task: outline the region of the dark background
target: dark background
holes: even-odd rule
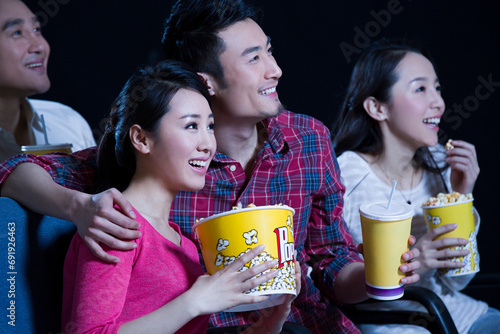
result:
[[[254,2],[265,10],[263,29],[272,37],[275,56],[284,73],[279,86],[280,99],[289,110],[314,116],[329,125],[335,120],[353,64],[365,43],[385,36],[416,38],[431,50],[442,86],[447,109],[441,125],[441,141],[451,138],[465,140],[475,144],[481,171],[474,193],[475,205],[482,216],[481,231],[478,237],[482,274],[500,272],[496,243],[499,242],[500,224],[496,207],[500,200],[498,150],[500,85],[499,44],[500,21],[498,1],[433,1],[429,0],[341,1],[327,1],[262,0]],[[41,20],[44,34],[52,48],[49,69],[52,86],[49,92],[37,97],[58,101],[69,105],[81,113],[89,122],[97,140],[102,132],[102,122],[111,103],[130,74],[139,66],[153,63],[161,59],[160,39],[163,21],[168,15],[173,1],[79,0],[40,0],[26,2]],[[494,82],[485,87],[487,81]]]

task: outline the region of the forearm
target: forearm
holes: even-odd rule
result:
[[[84,194],[74,190],[69,189],[55,183],[50,175],[41,167],[33,163],[23,163],[16,167],[4,182],[1,191],[1,195],[15,200],[32,210],[39,213],[53,216],[67,220],[71,220],[71,210],[78,203],[79,197],[84,196]]]
[[[196,297],[194,299],[190,297],[188,291],[158,309],[146,315],[128,322],[120,326],[118,333],[121,334],[134,333],[149,333],[153,334],[158,333],[174,333],[194,318],[198,316],[195,305],[197,300]]]
[[[360,262],[354,262],[349,264],[340,271],[335,281],[334,290],[334,294],[337,300],[344,303],[356,303],[368,299],[366,292],[365,277],[364,263]]]

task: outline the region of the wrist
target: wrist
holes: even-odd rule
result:
[[[185,312],[187,312],[188,313],[190,318],[194,318],[208,313],[202,311],[203,308],[201,304],[203,298],[199,298],[201,297],[196,293],[195,289],[193,289],[194,285],[193,286],[181,295],[178,298],[184,301],[186,305],[189,305],[189,307],[185,308]]]
[[[74,190],[67,189],[67,193],[64,197],[68,199],[67,205],[63,205],[61,209],[63,213],[64,217],[61,218],[75,222],[78,216],[78,212],[80,212],[80,208],[85,207],[85,203],[89,201],[92,195],[91,195]]]

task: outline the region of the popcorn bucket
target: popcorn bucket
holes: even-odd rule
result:
[[[277,267],[272,268],[278,270],[278,275],[272,279],[246,292],[247,294],[272,296],[263,302],[243,305],[231,308],[226,312],[236,312],[254,310],[274,306],[283,303],[286,294],[296,294],[295,277],[295,262],[293,228],[293,215],[295,211],[290,207],[282,205],[243,208],[217,214],[199,221],[193,227],[201,243],[202,254],[208,274],[213,274],[228,265],[246,252],[261,244],[265,244],[265,250],[257,257],[245,265],[241,270],[245,270],[266,261],[274,259],[278,261]]]
[[[458,225],[456,229],[441,235],[435,239],[448,238],[461,238],[469,240],[468,244],[464,246],[458,246],[450,247],[450,249],[468,249],[470,254],[463,257],[455,257],[450,260],[467,264],[463,268],[441,269],[441,273],[446,276],[459,276],[479,272],[479,255],[477,245],[474,220],[474,216],[472,207],[473,203],[473,199],[465,201],[452,203],[435,206],[422,206],[423,214],[424,218],[429,229],[435,228],[442,225],[454,223]]]
[[[56,144],[34,145],[29,145],[21,146],[21,149],[22,153],[41,155],[56,152],[72,153],[72,146],[74,146],[70,143],[64,143],[62,144]]]

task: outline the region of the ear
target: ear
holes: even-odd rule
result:
[[[363,103],[363,106],[368,115],[374,119],[378,121],[383,121],[387,119],[388,115],[388,110],[385,104],[380,102],[376,98],[370,96],[370,97],[366,98]]]
[[[212,75],[202,72],[197,72],[198,75],[205,84],[207,87],[210,94],[210,96],[214,96],[215,94],[216,89],[218,88],[216,80],[212,77]]]
[[[137,151],[143,154],[146,154],[150,152],[150,147],[151,143],[149,139],[146,134],[146,131],[136,124],[135,124],[129,129],[129,134],[132,145],[136,151]]]

